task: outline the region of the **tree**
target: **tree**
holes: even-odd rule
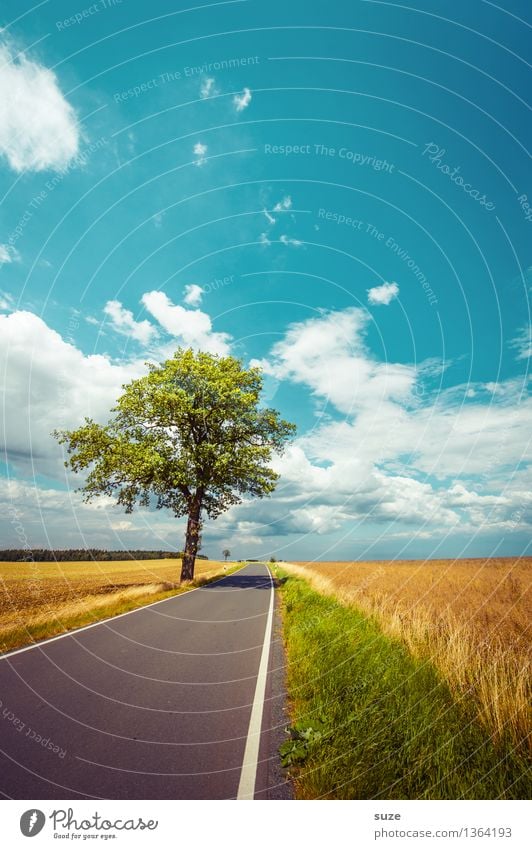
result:
[[[77,472],[89,470],[81,490],[87,502],[100,495],[114,496],[127,513],[131,513],[136,505],[170,509],[176,517],[188,516],[180,580],[192,580],[204,513],[212,520],[247,496],[263,498],[274,491],[278,475],[269,466],[273,453],[281,453],[296,427],[280,418],[278,411],[260,407],[262,380],[260,368],[245,369],[237,358],[179,349],[172,358],[157,366],[150,364],[148,374],[123,386],[124,391],[111,411],[114,415],[104,427],[87,418],[84,425],[72,431],[55,431],[54,435],[67,450],[66,466]]]
[[[229,549],[227,548],[225,548],[222,553],[226,562],[229,557],[230,557],[231,553]]]

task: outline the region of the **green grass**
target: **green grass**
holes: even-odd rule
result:
[[[305,581],[286,576],[277,568],[282,600],[288,671],[287,684],[292,720],[291,736],[281,748],[282,761],[292,771],[298,798],[375,799],[462,799],[527,798],[531,788],[525,758],[506,744],[496,748],[484,730],[478,725],[466,701],[459,705],[430,663],[414,659],[402,645],[383,635],[375,622],[362,614],[312,590]]]

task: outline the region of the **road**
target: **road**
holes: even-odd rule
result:
[[[9,799],[171,799],[282,798],[286,795],[276,753],[283,724],[283,694],[276,668],[281,669],[274,611],[274,591],[269,571],[264,564],[251,564],[215,583],[0,658],[0,792]]]

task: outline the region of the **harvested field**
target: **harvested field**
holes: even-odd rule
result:
[[[40,563],[36,562],[0,562],[0,650],[5,651],[83,625],[186,590],[186,587],[177,588],[182,562],[177,559],[162,560],[141,560]],[[224,564],[217,561],[197,560],[195,586],[224,572]]]

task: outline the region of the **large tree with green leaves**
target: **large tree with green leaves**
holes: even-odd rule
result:
[[[157,366],[150,364],[148,374],[123,386],[124,391],[111,411],[114,415],[104,427],[88,418],[78,430],[53,432],[60,443],[65,444],[68,455],[65,465],[76,471],[89,470],[81,490],[86,501],[101,495],[112,495],[128,514],[136,505],[170,509],[176,517],[188,516],[181,579],[192,580],[204,514],[213,519],[246,496],[263,497],[274,491],[278,476],[270,466],[273,453],[280,453],[296,427],[280,418],[276,410],[260,407],[262,380],[260,368],[245,369],[237,358],[179,349],[172,358]]]

